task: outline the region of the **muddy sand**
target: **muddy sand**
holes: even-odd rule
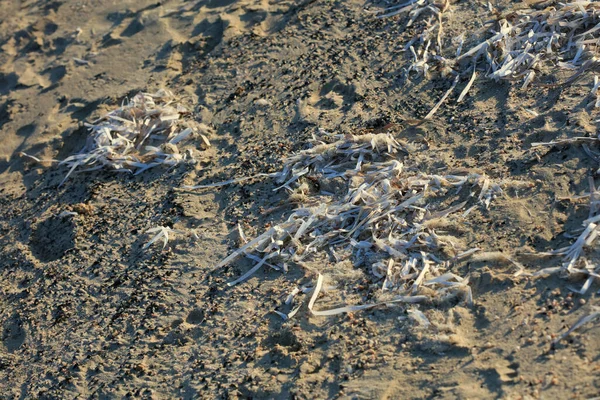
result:
[[[557,86],[575,72],[558,68],[541,71],[526,90],[519,81],[485,79],[484,67],[461,103],[456,100],[472,74],[461,71],[456,88],[429,121],[422,120],[452,85],[453,77],[438,71],[406,73],[413,57],[405,46],[428,22],[421,17],[408,27],[409,14],[379,19],[374,13],[391,4],[358,1],[294,0],[113,1],[109,0],[0,1],[0,398],[424,398],[457,399],[593,398],[600,393],[600,342],[597,321],[589,322],[559,342],[555,340],[582,317],[593,314],[599,305],[597,280],[582,294],[577,293],[588,277],[564,272],[532,277],[534,272],[563,265],[563,257],[539,255],[574,244],[590,211],[590,185],[599,166],[593,72],[570,84]],[[457,295],[441,297],[431,288],[424,303],[388,303],[366,310],[327,316],[313,315],[308,306],[320,273],[325,282],[312,311],[387,301],[383,279],[359,248],[371,237],[361,237],[345,255],[325,246],[300,262],[288,261],[283,272],[265,266],[237,286],[228,286],[257,263],[243,256],[215,270],[216,266],[237,248],[283,222],[305,202],[317,207],[322,194],[344,195],[350,182],[306,175],[286,189],[269,176],[205,189],[180,189],[185,185],[201,185],[281,171],[287,157],[311,148],[325,131],[338,136],[327,143],[372,135],[390,135],[402,148],[394,156],[412,176],[480,176],[482,180],[413,207],[410,212],[432,213],[467,204],[427,224],[426,233],[440,246],[428,257],[430,272],[439,266],[466,280]],[[172,166],[158,166],[138,174],[79,168],[61,185],[70,168],[46,160],[63,160],[81,150],[90,134],[85,126],[141,92],[153,93],[167,88],[188,111],[184,121],[204,133],[211,146],[202,146],[198,138],[186,143],[195,157]],[[454,53],[462,33],[466,47],[475,44],[490,21],[537,3],[499,1],[492,3],[469,1],[451,3],[445,12],[443,44]],[[162,239],[146,247],[157,226],[175,229],[164,249]],[[577,137],[591,138],[589,142],[548,147],[533,144]],[[598,264],[598,247],[583,249],[589,272]],[[483,205],[485,180],[499,191]],[[415,250],[424,259],[429,243]],[[296,306],[301,306],[292,318],[282,319]],[[302,288],[290,305],[285,298]],[[268,259],[279,269],[279,258]]]

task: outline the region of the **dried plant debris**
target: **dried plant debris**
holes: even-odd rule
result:
[[[197,240],[200,238],[197,233],[193,228],[188,232],[186,231],[163,226],[159,226],[154,228],[148,229],[145,233],[155,235],[141,248],[145,250],[157,241],[162,240],[163,244],[162,249],[165,249],[171,237],[173,237],[175,234],[191,236]]]
[[[498,15],[488,23],[493,24],[475,35],[480,38],[489,37],[484,40],[478,39],[466,50],[464,34],[457,38],[444,38],[443,33],[443,15],[449,8],[449,2],[417,1],[411,1],[390,7],[382,11],[380,19],[408,13],[409,19],[405,26],[410,26],[419,18],[426,18],[424,28],[405,45],[405,51],[410,52],[412,60],[406,70],[428,77],[433,70],[438,71],[444,76],[470,74],[471,78],[460,94],[459,103],[464,98],[476,78],[478,69],[487,78],[497,80],[521,81],[523,90],[531,85],[539,71],[562,69],[574,72],[572,76],[560,85],[570,85],[583,77],[585,73],[600,70],[600,62],[596,57],[600,35],[600,2],[578,1],[567,3],[555,3],[541,10],[533,3],[530,8],[525,8]],[[596,97],[597,83],[591,93]]]
[[[576,145],[580,144],[588,156],[600,164],[600,159],[600,153],[591,149],[587,144],[596,144],[600,143],[600,136],[591,137],[584,136],[580,137],[575,137],[549,141],[551,142],[535,142],[531,144],[531,148],[542,147],[560,147],[570,145]],[[599,164],[599,168],[595,172],[595,174],[600,174],[600,166]]]
[[[593,311],[586,315],[580,318],[573,326],[560,336],[555,339],[551,344],[553,348],[562,340],[569,336],[573,332],[582,326],[600,317],[600,308],[596,307],[593,307]]]
[[[444,52],[443,41],[443,16],[450,6],[450,2],[445,0],[440,3],[426,0],[411,1],[386,8],[378,18],[385,18],[395,16],[407,12],[410,18],[406,26],[410,27],[419,18],[427,18],[423,29],[404,46],[404,50],[410,53],[412,60],[405,72],[407,76],[413,72],[428,78],[430,75],[429,71],[434,68],[446,76],[454,75],[454,79],[452,84],[423,120],[418,121],[418,124],[431,119],[459,83],[460,74],[450,68],[452,63],[447,59],[443,57]],[[462,91],[457,102],[462,101],[471,87],[477,75],[473,65],[473,72],[468,84]],[[457,57],[460,53],[464,38],[461,37],[457,52]]]
[[[559,267],[551,267],[543,269],[535,273],[534,276],[544,275],[559,272],[565,272],[569,274],[583,275],[586,279],[581,289],[570,288],[571,291],[581,294],[585,294],[592,284],[594,280],[600,278],[600,266],[596,263],[591,263],[585,255],[594,249],[594,244],[600,232],[600,227],[598,226],[600,222],[600,190],[596,189],[592,178],[590,178],[590,192],[589,196],[590,204],[590,209],[588,218],[582,222],[583,230],[578,236],[575,242],[569,246],[541,254],[554,256],[558,255],[563,257],[563,264]]]
[[[336,265],[349,262],[356,268],[360,268],[381,284],[376,303],[312,313],[318,315],[329,315],[373,307],[381,303],[411,302],[460,296],[470,303],[472,299],[468,279],[459,276],[452,271],[453,265],[479,250],[463,248],[449,237],[436,234],[436,227],[443,226],[450,218],[463,219],[476,208],[487,208],[494,198],[502,194],[501,186],[484,175],[428,175],[400,161],[407,150],[388,133],[357,135],[336,135],[321,131],[313,138],[312,147],[285,159],[283,170],[274,175],[279,184],[274,190],[286,189],[291,192],[311,182],[319,182],[320,189],[307,193],[305,200],[286,220],[246,243],[215,266],[215,270],[233,262],[240,257],[252,257],[259,262],[245,274],[228,285],[234,285],[243,281],[265,265],[284,270],[288,263],[309,267],[310,263],[328,259]],[[339,188],[330,192],[330,186]],[[344,184],[332,185],[332,181]]]
[[[372,308],[381,305],[386,305],[396,303],[416,303],[428,300],[427,296],[420,295],[414,296],[397,296],[384,302],[351,306],[347,306],[323,311],[314,310],[314,305],[321,291],[324,279],[322,274],[318,275],[317,283],[313,291],[313,294],[309,302],[308,308],[314,316],[330,316],[350,312],[354,312]],[[292,316],[290,312],[286,317],[291,318]]]
[[[418,18],[426,19],[425,28],[409,41],[404,47],[405,50],[410,52],[413,59],[408,69],[408,73],[414,71],[421,75],[428,76],[431,66],[438,61],[443,52],[443,14],[449,9],[450,3],[448,0],[437,2],[425,0],[410,0],[410,1],[384,9],[378,18],[387,18],[406,13],[410,16],[406,26],[411,27]]]
[[[156,234],[143,246],[143,249],[146,249],[159,240],[162,239],[163,243],[163,250],[167,245],[171,234],[176,233],[182,233],[169,227],[159,226],[158,227],[152,228],[146,231],[146,233],[152,233]]]
[[[178,146],[195,138],[199,138],[201,149],[210,146],[208,139],[199,129],[194,129],[193,122],[185,119],[189,112],[186,108],[176,102],[173,94],[166,90],[160,90],[153,94],[140,92],[129,101],[94,122],[85,124],[90,133],[85,145],[80,152],[57,162],[70,168],[60,185],[62,185],[75,170],[79,168],[89,171],[105,168],[121,172],[139,173],[160,165],[172,166],[187,160],[194,161],[193,152],[191,148],[181,152]],[[42,161],[34,157],[28,156],[37,161]]]
[[[570,3],[559,3],[541,10],[533,9],[518,10],[501,17],[497,22],[497,27],[492,33],[492,37],[474,47],[453,61],[458,62],[468,59],[473,63],[479,60],[485,60],[488,77],[494,79],[523,79],[523,87],[527,87],[532,81],[537,71],[544,65],[555,65],[561,68],[581,72],[598,68],[598,64],[595,57],[600,31],[600,2],[577,1]]]

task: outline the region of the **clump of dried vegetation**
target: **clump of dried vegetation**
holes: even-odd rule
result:
[[[284,222],[275,225],[254,239],[249,241],[238,226],[244,245],[215,266],[215,271],[243,256],[256,262],[251,269],[228,285],[233,286],[247,279],[264,266],[285,272],[290,264],[302,265],[327,259],[336,264],[349,261],[380,283],[380,290],[370,297],[374,302],[321,311],[313,310],[325,279],[319,270],[315,288],[296,289],[285,302],[291,304],[296,293],[313,291],[307,308],[315,315],[332,315],[396,303],[415,303],[459,297],[471,304],[472,298],[468,277],[458,276],[455,266],[478,252],[480,248],[465,248],[451,237],[438,234],[436,228],[467,217],[476,207],[488,208],[495,197],[503,194],[502,186],[511,182],[494,182],[483,174],[453,175],[434,175],[421,172],[403,156],[409,152],[390,134],[336,135],[320,130],[308,149],[288,157],[281,172],[241,178],[219,183],[182,187],[187,190],[217,187],[262,177],[274,178],[280,185],[273,190],[287,190],[299,205]],[[563,85],[570,84],[600,67],[596,55],[600,32],[600,4],[596,2],[549,3],[531,0],[526,7],[501,14],[490,6],[491,21],[471,39],[445,37],[444,22],[451,5],[449,1],[410,0],[384,9],[378,18],[396,17],[408,27],[418,20],[425,20],[424,28],[403,46],[412,59],[405,72],[427,77],[434,71],[452,79],[452,85],[423,120],[429,120],[458,86],[461,76],[469,77],[455,101],[462,102],[479,75],[494,80],[518,81],[524,90],[534,84],[539,73],[560,69],[573,72]],[[192,150],[182,151],[177,146],[197,136],[203,148],[210,145],[204,129],[194,129],[184,117],[188,114],[169,91],[161,90],[153,94],[139,93],[128,102],[87,126],[91,132],[83,150],[58,163],[70,168],[63,182],[79,167],[89,170],[108,168],[137,174],[159,165],[171,166],[193,158]],[[585,293],[600,273],[583,255],[597,238],[600,219],[600,194],[591,182],[590,215],[583,223],[583,231],[571,246],[545,253],[564,257],[563,266],[543,270],[533,275],[562,271],[586,275],[587,279],[579,292]],[[161,239],[165,249],[170,235],[187,233],[161,226],[146,231],[155,235],[144,245],[145,249]],[[500,257],[520,267],[517,274],[526,274],[523,267],[508,256],[485,253],[479,258]],[[425,316],[413,307],[411,315],[427,325]],[[287,314],[278,312],[284,319],[292,318],[301,307],[297,307]],[[567,142],[588,142],[598,138],[574,138]],[[597,78],[591,93],[595,96],[599,85]],[[320,182],[316,191],[310,182]],[[557,145],[553,142],[534,145]]]
[[[445,76],[456,76],[454,84],[432,111],[432,115],[456,86],[458,76],[468,74],[470,78],[459,95],[457,102],[461,102],[473,84],[478,74],[494,80],[522,81],[521,86],[523,90],[535,82],[536,74],[561,70],[571,71],[572,75],[562,85],[571,84],[591,71],[597,71],[600,67],[600,61],[596,58],[598,42],[600,38],[600,6],[599,2],[579,1],[568,3],[545,2],[532,0],[525,2],[526,7],[501,14],[489,5],[491,18],[481,30],[466,46],[464,35],[456,38],[445,37],[443,26],[445,16],[451,8],[449,1],[436,2],[428,0],[411,1],[386,8],[380,12],[379,18],[388,18],[408,14],[408,23],[404,17],[398,21],[410,27],[418,18],[425,19],[425,28],[405,44],[404,49],[409,52],[412,60],[406,70],[407,74],[414,72],[429,78],[431,71],[438,71]]]
[[[317,315],[329,315],[398,302],[410,303],[459,297],[470,303],[472,299],[468,279],[454,273],[452,268],[462,260],[477,252],[478,248],[464,248],[451,237],[436,234],[437,227],[448,224],[448,220],[466,218],[476,207],[487,208],[496,196],[502,195],[501,182],[492,182],[486,175],[430,175],[402,162],[403,146],[389,133],[357,135],[334,135],[321,130],[319,135],[313,138],[312,147],[286,158],[282,172],[270,175],[281,184],[273,190],[285,189],[293,194],[299,191],[304,193],[301,203],[289,216],[285,222],[275,225],[231,254],[214,268],[219,269],[241,257],[247,257],[258,262],[247,272],[228,285],[241,283],[264,266],[286,271],[289,263],[302,265],[309,262],[330,260],[336,264],[351,260],[354,267],[362,268],[382,285],[376,296],[379,302],[319,312],[312,310],[313,300],[309,308]],[[310,182],[321,182],[319,191],[310,188]],[[214,184],[187,188],[213,187],[219,184]],[[339,189],[330,192],[331,186]]]
[[[173,94],[169,91],[162,89],[152,94],[141,92],[119,107],[93,122],[84,124],[89,130],[89,135],[83,148],[77,153],[59,161],[51,160],[69,168],[61,186],[77,168],[85,168],[80,171],[91,171],[105,168],[116,171],[138,174],[151,168],[162,165],[173,166],[182,162],[195,160],[192,148],[182,151],[177,147],[193,138],[199,138],[202,149],[211,145],[205,134],[207,129],[186,119],[189,112],[186,108],[176,102]],[[43,161],[35,157],[23,154],[39,162]]]
[[[491,32],[492,36],[454,59],[454,63],[466,62],[475,63],[482,61],[486,69],[486,76],[492,79],[524,80],[521,87],[525,88],[533,82],[537,71],[554,70],[558,68],[575,71],[579,77],[583,72],[597,67],[596,54],[600,31],[600,6],[599,2],[579,1],[568,3],[553,3],[545,8],[544,2],[529,2],[533,7],[499,15]]]
[[[261,175],[275,178],[281,185],[274,190],[285,189],[296,195],[301,204],[286,221],[273,227],[231,254],[214,268],[220,268],[243,256],[257,261],[254,267],[229,285],[240,283],[264,266],[285,271],[288,262],[299,264],[329,257],[337,263],[350,259],[355,267],[365,267],[382,285],[374,303],[340,307],[332,310],[317,311],[313,308],[324,279],[321,273],[308,306],[314,315],[332,315],[397,302],[411,303],[460,295],[468,302],[472,301],[468,280],[452,271],[455,264],[477,252],[478,248],[461,248],[449,238],[436,234],[435,226],[444,225],[450,218],[466,218],[475,207],[489,207],[493,198],[502,194],[501,182],[494,183],[484,175],[446,176],[425,174],[401,161],[402,146],[389,134],[331,135],[321,131],[321,136],[314,138],[313,147],[288,158],[281,173]],[[456,101],[463,101],[479,74],[494,80],[522,81],[523,90],[535,82],[536,74],[551,67],[575,71],[564,84],[571,83],[600,66],[595,55],[600,30],[599,5],[593,2],[555,3],[547,6],[539,2],[529,2],[530,7],[503,14],[490,10],[497,17],[479,35],[483,40],[465,45],[464,37],[451,39],[451,43],[458,43],[452,54],[443,46],[449,42],[444,36],[444,17],[450,6],[449,1],[412,0],[386,8],[378,18],[386,18],[408,14],[408,27],[420,18],[426,18],[425,27],[404,46],[413,58],[406,72],[427,76],[434,69],[446,76],[454,76],[452,85],[423,120],[430,120],[457,86],[462,75],[471,75]],[[564,266],[543,270],[543,274],[557,269],[589,276],[580,292],[584,293],[599,272],[581,256],[597,237],[598,207],[595,190],[592,185],[590,217],[584,223],[584,231],[572,246],[546,253],[565,256]],[[347,189],[345,193],[321,191],[311,193],[306,182],[342,179]],[[519,268],[517,275],[526,274],[524,267],[507,256],[502,256]],[[452,195],[457,201],[442,209],[440,199],[448,200]],[[298,312],[298,307],[289,314],[277,313],[286,319]],[[190,189],[219,186],[213,184],[186,187]],[[460,191],[470,193],[460,198]],[[241,182],[233,180],[221,184]],[[484,259],[492,253],[484,253]]]
[[[523,4],[506,12],[499,12],[488,2],[490,19],[466,46],[464,34],[457,38],[444,38],[443,22],[451,5],[447,1],[437,2],[429,0],[411,0],[404,3],[387,7],[378,14],[379,19],[401,16],[398,21],[410,27],[418,18],[425,18],[425,28],[407,42],[404,49],[409,52],[412,60],[405,72],[429,77],[432,71],[439,71],[442,76],[455,76],[452,85],[424,120],[430,119],[457,86],[460,77],[466,75],[470,77],[458,97],[457,103],[463,100],[479,75],[497,81],[520,82],[521,89],[526,89],[532,85],[540,85],[537,78],[542,75],[556,76],[558,71],[565,71],[571,75],[561,83],[540,84],[545,87],[566,87],[580,80],[589,73],[600,71],[600,60],[597,56],[600,39],[600,3],[589,1],[558,2],[541,0],[525,0]],[[583,223],[583,228],[573,245],[543,253],[540,255],[563,256],[562,266],[546,268],[532,275],[536,276],[559,272],[569,275],[584,275],[585,281],[581,289],[569,288],[576,293],[586,294],[595,279],[600,278],[600,267],[589,260],[586,254],[593,247],[599,233],[600,209],[599,193],[590,177],[590,215]],[[534,143],[533,147],[581,144],[590,157],[598,159],[598,154],[586,145],[598,142],[600,137],[576,137],[544,143]],[[596,108],[600,106],[598,91],[600,80],[595,75],[591,94]],[[563,338],[582,324],[599,316],[596,312],[583,318],[560,338]],[[517,275],[526,273],[521,267]],[[536,116],[536,111],[526,110]]]

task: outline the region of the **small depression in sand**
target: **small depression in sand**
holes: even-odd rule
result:
[[[39,223],[35,228],[31,236],[30,245],[32,253],[42,262],[47,262],[54,261],[61,258],[67,251],[75,247],[74,238],[75,237],[74,230],[75,226],[71,218],[58,216],[52,216]]]

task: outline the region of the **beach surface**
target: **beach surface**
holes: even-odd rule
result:
[[[589,322],[556,344],[551,344],[579,320],[599,309],[598,280],[582,295],[577,293],[588,277],[561,272],[535,277],[531,273],[563,265],[563,256],[541,255],[574,244],[590,214],[590,183],[596,178],[598,109],[592,96],[593,72],[566,86],[556,85],[574,73],[558,69],[539,72],[539,79],[522,90],[522,82],[478,78],[460,103],[456,99],[469,81],[470,73],[461,74],[456,89],[429,120],[422,120],[454,83],[442,70],[424,76],[405,72],[413,57],[405,46],[426,23],[422,19],[407,27],[408,15],[377,19],[385,4],[351,0],[201,0],[99,0],[1,1],[0,10],[0,398],[223,398],[482,399],[591,398],[600,394],[600,348],[598,320]],[[264,267],[243,282],[228,287],[257,262],[243,257],[215,270],[215,266],[250,239],[285,221],[301,201],[268,176],[211,188],[183,190],[184,185],[201,185],[281,171],[285,158],[307,149],[323,131],[347,136],[390,133],[404,148],[397,158],[419,174],[486,177],[503,189],[488,205],[441,219],[433,226],[453,273],[467,278],[473,301],[458,296],[413,307],[397,304],[330,316],[314,316],[307,307],[320,272],[327,282],[314,308],[319,310],[370,303],[381,294],[381,280],[352,257],[340,260],[325,249],[313,259],[286,265],[287,272]],[[153,93],[164,87],[189,111],[184,118],[200,128],[211,146],[193,145],[194,161],[155,167],[136,175],[104,169],[89,171],[77,170],[61,185],[70,169],[50,160],[64,160],[84,147],[89,133],[84,123],[96,120],[141,92]],[[444,44],[456,48],[454,39],[464,34],[465,48],[477,42],[488,21],[529,5],[501,0],[492,4],[472,1],[452,2],[444,13]],[[193,234],[174,234],[163,248],[162,240],[145,248],[152,235],[146,231],[161,226]],[[480,187],[474,187],[440,200],[440,209],[477,198]],[[531,146],[539,142],[589,136],[591,142],[551,146]],[[297,287],[298,312],[286,321],[274,311],[290,313],[286,299]],[[310,190],[337,191],[339,182],[305,180]],[[597,244],[584,253],[592,266],[600,260]],[[476,247],[480,251],[463,259],[456,254]]]

